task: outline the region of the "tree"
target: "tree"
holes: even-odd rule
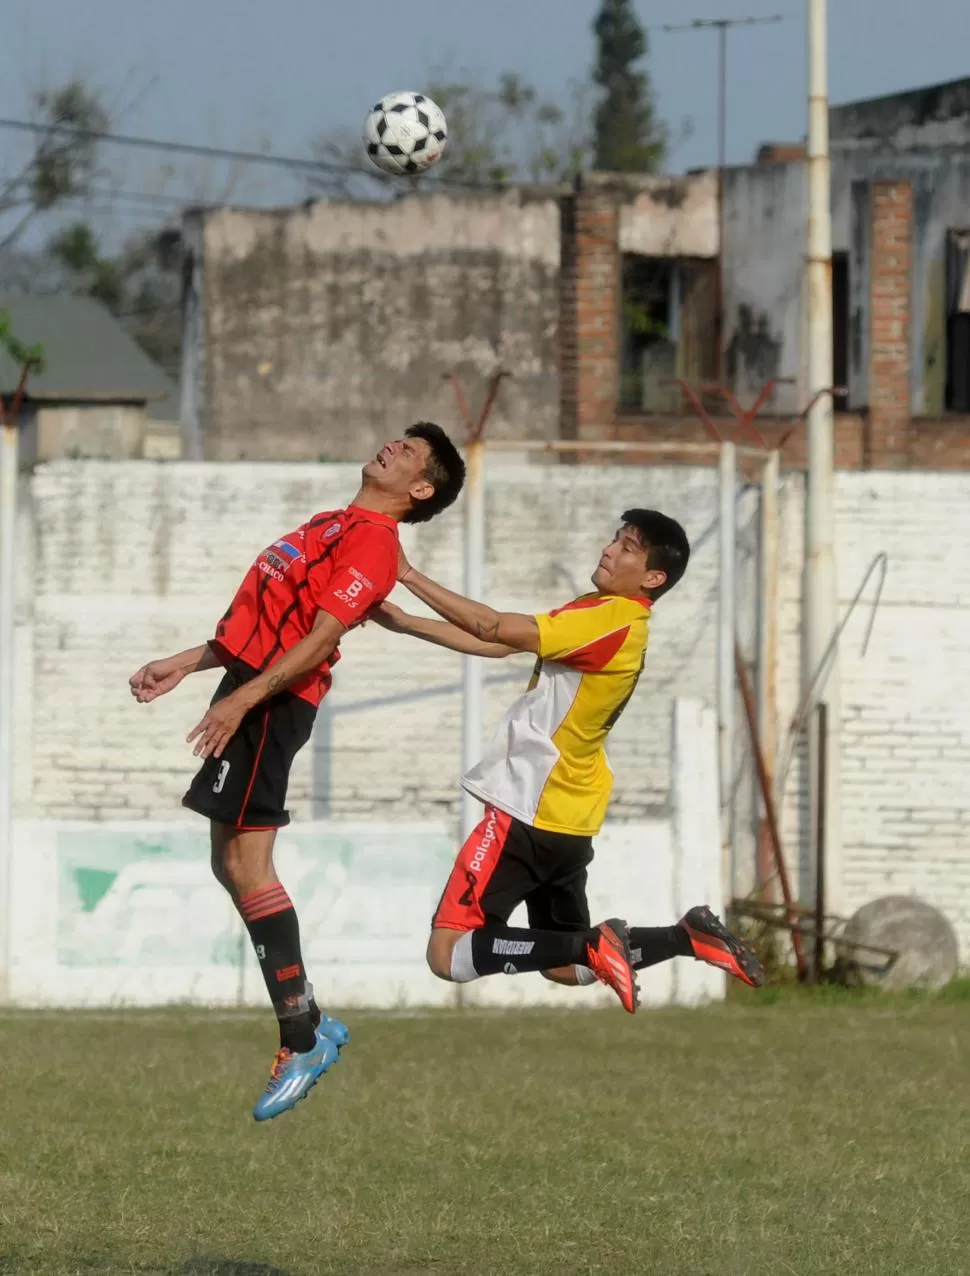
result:
[[[604,0],[593,26],[597,47],[597,53],[593,77],[603,94],[594,112],[594,164],[601,171],[641,173],[656,171],[664,162],[668,139],[666,129],[656,118],[652,92],[647,73],[635,70],[636,65],[647,53],[647,37],[638,20],[631,0]]]
[[[90,296],[100,301],[120,319],[133,337],[171,376],[178,377],[181,341],[182,244],[180,230],[168,228],[131,235],[118,253],[107,253],[89,223],[78,221],[64,227],[48,241],[46,255],[62,271],[62,277],[54,282],[54,290]]]
[[[426,176],[410,181],[383,175],[369,163],[358,138],[318,138],[313,150],[322,163],[334,168],[311,181],[312,193],[348,197],[405,192],[419,185],[426,188],[439,183],[474,186],[500,185],[512,182],[555,182],[568,180],[581,170],[589,155],[588,124],[588,94],[583,86],[571,85],[567,95],[568,107],[543,96],[517,72],[504,73],[495,85],[486,84],[472,74],[432,70],[424,79],[424,90],[444,110],[448,125],[448,143],[441,163]]]
[[[109,121],[96,93],[80,80],[74,80],[55,90],[35,93],[33,102],[39,128],[48,130],[34,134],[27,155],[10,175],[0,181],[0,250],[7,248],[19,237],[36,216],[50,211],[66,199],[87,192],[97,171],[98,157],[97,134],[106,131]]]

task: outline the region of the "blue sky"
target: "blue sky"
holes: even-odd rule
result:
[[[418,88],[431,65],[466,67],[487,81],[505,70],[517,70],[553,97],[589,71],[596,0],[443,0],[431,5],[399,0],[278,0],[167,0],[165,7],[140,0],[4,0],[5,75],[0,81],[0,116],[22,117],[32,89],[79,73],[99,85],[116,110],[117,129],[186,141],[302,153],[315,134],[357,129],[368,105],[383,93],[399,87]],[[805,132],[804,0],[639,0],[637,10],[650,31],[650,66],[663,116],[675,126],[689,118],[694,131],[670,156],[674,170],[712,163],[716,153],[716,38],[713,32],[668,35],[654,28],[696,17],[785,15],[782,24],[733,32],[730,40],[728,160],[746,162],[762,140],[797,140]],[[830,0],[830,83],[833,102],[901,90],[970,73],[967,52],[968,0]],[[226,179],[225,171],[197,164],[160,177],[158,158],[112,151],[115,183],[139,190],[204,193]],[[271,171],[244,174],[236,189],[255,201],[292,199],[293,185]],[[0,133],[0,153],[9,163],[18,142]]]

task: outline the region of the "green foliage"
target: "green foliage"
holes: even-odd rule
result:
[[[181,287],[181,238],[179,232],[171,230],[142,232],[129,239],[118,254],[105,254],[98,236],[87,222],[74,222],[61,230],[47,242],[48,256],[63,267],[71,291],[97,299],[123,321],[142,348],[172,375],[177,375],[181,341],[180,295]]]
[[[581,113],[574,107],[582,98],[582,92],[569,93],[574,105],[572,111],[552,100],[542,98],[535,87],[515,72],[504,73],[493,88],[466,74],[458,78],[438,72],[432,74],[427,92],[445,111],[449,126],[448,150],[441,166],[449,179],[474,184],[500,183],[526,180],[534,182],[568,180],[582,169],[589,148]]]
[[[639,22],[631,0],[604,0],[593,27],[597,48],[593,78],[602,94],[594,113],[594,165],[601,171],[640,173],[653,172],[661,167],[666,155],[667,133],[656,117],[651,87],[647,74],[635,68],[648,51],[647,37]]]
[[[96,93],[83,80],[75,79],[56,89],[38,92],[33,99],[34,114],[38,124],[49,126],[51,131],[38,133],[32,149],[19,170],[6,177],[0,189],[0,215],[3,219],[3,228],[0,232],[0,247],[7,247],[20,236],[36,215],[50,211],[67,198],[86,193],[98,169],[98,134],[107,130],[109,118]],[[61,132],[64,128],[80,132]]]
[[[19,340],[13,332],[9,315],[5,312],[0,312],[0,345],[20,367],[38,373],[43,372],[45,365],[45,354],[43,346],[38,344],[28,346]]]

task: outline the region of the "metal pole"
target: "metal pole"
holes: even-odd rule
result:
[[[12,842],[13,832],[13,776],[14,754],[13,746],[15,609],[16,601],[15,544],[17,509],[18,456],[18,437],[16,424],[3,421],[0,448],[0,1003],[9,998]]]
[[[760,513],[760,564],[757,671],[758,675],[758,728],[768,782],[773,798],[777,801],[775,781],[777,745],[776,736],[776,679],[777,675],[778,597],[779,491],[780,455],[778,449],[772,449],[766,456],[762,469]],[[756,828],[757,860],[757,884],[767,892],[764,898],[771,898],[772,891],[766,886],[772,875],[766,856],[766,827],[759,822]]]
[[[813,962],[814,980],[816,984],[821,983],[824,975],[824,940],[826,901],[825,798],[825,780],[827,757],[828,729],[828,705],[823,702],[818,705],[817,715],[818,757],[819,784],[817,798],[816,839],[815,926]]]
[[[834,415],[832,394],[822,392],[833,384],[831,248],[832,244],[827,82],[827,0],[808,0],[808,78],[809,84],[806,361],[807,395],[813,401],[807,416],[808,468],[806,490],[803,620],[804,685],[807,689],[825,661],[829,673],[819,681],[818,700],[829,704],[825,777],[819,776],[816,716],[810,716],[808,751],[810,808],[814,815],[824,808],[828,890],[832,907],[841,907],[840,770],[840,703],[837,647],[826,663],[826,651],[839,620],[834,558]],[[819,801],[820,778],[826,785],[824,807]],[[820,844],[816,834],[809,845]]]
[[[464,548],[463,592],[467,598],[481,599],[484,591],[485,528],[484,457],[484,441],[479,437],[469,439],[466,451],[466,479],[464,493]],[[483,724],[483,667],[481,657],[464,656],[462,678],[462,774],[466,772],[480,760]],[[481,818],[481,806],[477,799],[462,790],[461,833],[463,843],[471,833]]]
[[[730,884],[730,894],[734,894],[734,868],[731,838],[733,801],[732,796],[734,753],[735,664],[736,602],[735,570],[736,562],[736,518],[735,511],[737,463],[735,445],[729,441],[721,444],[719,460],[719,551],[717,671],[720,800],[722,823],[722,849],[726,879]]]
[[[767,454],[762,472],[760,516],[760,602],[758,660],[758,712],[759,732],[769,777],[774,787],[777,745],[776,736],[776,690],[778,607],[779,492],[780,460],[779,451],[773,449]]]

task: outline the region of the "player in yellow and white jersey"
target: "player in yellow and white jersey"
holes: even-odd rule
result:
[[[652,605],[682,578],[689,559],[689,542],[678,522],[656,510],[629,509],[591,578],[594,591],[544,615],[502,613],[452,592],[419,573],[401,555],[399,581],[444,619],[415,618],[386,602],[375,618],[384,626],[463,653],[498,658],[529,650],[539,657],[528,690],[510,707],[482,760],[463,777],[462,786],[485,804],[485,817],[460,851],[433,920],[427,961],[441,978],[463,983],[490,974],[538,971],[559,982],[579,985],[599,979],[614,990],[630,1014],[637,1008],[636,970],[680,955],[704,960],[757,987],[764,977],[756,956],[705,906],[693,908],[674,927],[630,928],[617,917],[592,928],[586,898],[587,867],[593,857],[592,841],[606,815],[614,778],[603,746],[634,691],[644,664]],[[510,914],[522,901],[527,904],[529,928],[508,927]]]

